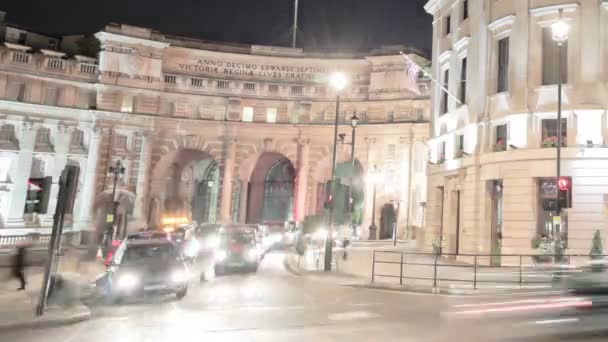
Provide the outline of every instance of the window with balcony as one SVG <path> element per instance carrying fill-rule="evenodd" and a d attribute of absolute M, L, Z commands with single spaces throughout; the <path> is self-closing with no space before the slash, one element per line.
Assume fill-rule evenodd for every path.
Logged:
<path fill-rule="evenodd" d="M 272 84 L 268 85 L 268 92 L 274 94 L 278 93 L 279 91 L 279 86 L 275 84 Z"/>
<path fill-rule="evenodd" d="M 463 21 L 467 19 L 468 19 L 469 15 L 469 1 L 467 0 L 463 0 L 462 5 L 462 15 Z"/>
<path fill-rule="evenodd" d="M 446 145 L 445 141 L 444 141 L 440 143 L 438 147 L 437 161 L 440 165 L 441 164 L 445 162 L 445 155 Z"/>
<path fill-rule="evenodd" d="M 557 119 L 542 119 L 542 141 L 541 143 L 543 148 L 557 147 L 558 128 L 557 123 Z M 567 119 L 562 118 L 561 126 L 562 140 L 562 145 L 563 147 L 567 146 Z"/>
<path fill-rule="evenodd" d="M 494 142 L 493 149 L 494 152 L 498 152 L 505 151 L 507 148 L 508 130 L 507 131 L 508 127 L 507 124 L 504 124 L 496 126 L 495 131 L 495 138 Z"/>
<path fill-rule="evenodd" d="M 449 86 L 449 69 L 445 69 L 443 73 L 442 81 L 443 89 L 440 89 L 441 93 L 441 105 L 440 103 L 441 113 L 439 114 L 445 114 L 448 112 L 449 96 L 448 92 Z"/>
<path fill-rule="evenodd" d="M 457 158 L 461 158 L 464 154 L 464 136 L 463 134 L 459 134 L 456 141 L 455 156 Z"/>
<path fill-rule="evenodd" d="M 269 123 L 276 123 L 277 119 L 277 108 L 267 108 L 266 113 L 266 122 Z"/>
<path fill-rule="evenodd" d="M 245 122 L 253 122 L 254 113 L 254 109 L 253 107 L 245 106 L 247 107 L 243 107 L 242 114 L 242 121 Z"/>
<path fill-rule="evenodd" d="M 461 104 L 463 105 L 467 103 L 466 96 L 467 96 L 466 92 L 467 80 L 467 59 L 465 56 L 461 61 L 461 77 L 460 81 L 459 98 Z"/>
<path fill-rule="evenodd" d="M 509 83 L 509 60 L 510 40 L 509 36 L 498 40 L 498 57 L 497 68 L 498 66 L 497 75 L 497 92 L 499 93 L 508 91 Z"/>
<path fill-rule="evenodd" d="M 551 27 L 544 27 L 542 33 L 542 85 L 551 85 L 558 84 L 559 74 L 559 57 L 561 52 L 562 66 L 561 75 L 563 84 L 568 82 L 567 76 L 568 72 L 568 41 L 564 42 L 561 49 L 553 39 L 553 35 Z"/>

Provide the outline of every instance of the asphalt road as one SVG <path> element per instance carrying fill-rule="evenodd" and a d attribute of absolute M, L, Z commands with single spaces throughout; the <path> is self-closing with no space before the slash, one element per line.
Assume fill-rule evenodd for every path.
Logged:
<path fill-rule="evenodd" d="M 140 341 L 144 342 L 195 341 L 350 341 L 461 341 L 481 320 L 464 324 L 449 324 L 440 314 L 454 305 L 465 303 L 471 299 L 442 296 L 408 294 L 339 286 L 295 276 L 284 270 L 282 254 L 268 254 L 264 260 L 257 274 L 244 274 L 219 277 L 209 282 L 192 284 L 188 296 L 181 301 L 175 300 L 173 296 L 135 301 L 118 305 L 105 306 L 100 304 L 92 305 L 93 318 L 86 322 L 62 327 L 22 331 L 0 332 L 0 341 L 23 342 L 73 341 L 106 342 Z M 505 341 L 508 336 L 515 335 L 513 331 L 499 329 L 497 333 L 475 340 L 482 341 Z M 564 340 L 589 341 L 606 341 L 606 336 L 573 339 L 569 337 Z M 532 341 L 558 341 L 561 339 L 535 337 Z"/>

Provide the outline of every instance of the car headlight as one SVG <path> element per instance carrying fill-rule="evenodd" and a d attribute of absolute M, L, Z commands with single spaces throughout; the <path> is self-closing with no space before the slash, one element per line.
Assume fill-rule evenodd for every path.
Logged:
<path fill-rule="evenodd" d="M 191 240 L 189 244 L 187 246 L 184 251 L 184 253 L 186 256 L 193 257 L 197 255 L 199 253 L 200 249 L 200 243 L 197 241 L 199 240 Z"/>
<path fill-rule="evenodd" d="M 187 271 L 183 270 L 176 270 L 171 273 L 171 282 L 176 283 L 183 283 L 187 281 L 188 276 Z"/>
<path fill-rule="evenodd" d="M 118 279 L 117 283 L 117 287 L 124 290 L 128 290 L 134 288 L 138 283 L 138 279 L 135 275 L 131 274 L 122 274 Z"/>
<path fill-rule="evenodd" d="M 320 229 L 316 231 L 313 236 L 316 240 L 323 240 L 327 238 L 328 231 L 325 229 Z"/>
<path fill-rule="evenodd" d="M 213 236 L 208 238 L 206 244 L 207 248 L 214 249 L 218 247 L 219 247 L 219 239 L 217 236 Z"/>
<path fill-rule="evenodd" d="M 226 259 L 227 257 L 227 252 L 223 250 L 217 250 L 215 254 L 215 260 L 218 261 L 222 261 Z"/>
<path fill-rule="evenodd" d="M 247 258 L 248 260 L 253 261 L 258 259 L 258 251 L 255 249 L 250 249 L 247 253 Z"/>

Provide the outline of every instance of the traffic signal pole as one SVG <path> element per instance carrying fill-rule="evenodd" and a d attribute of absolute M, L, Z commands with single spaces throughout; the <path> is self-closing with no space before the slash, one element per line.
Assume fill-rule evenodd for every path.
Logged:
<path fill-rule="evenodd" d="M 339 112 L 340 104 L 340 96 L 338 95 L 336 99 L 336 107 L 334 129 L 334 142 L 333 147 L 332 168 L 331 179 L 332 179 L 330 191 L 331 191 L 331 201 L 329 211 L 327 235 L 326 239 L 325 248 L 324 267 L 324 271 L 329 272 L 331 271 L 332 256 L 333 252 L 333 233 L 334 229 L 333 225 L 334 207 L 334 201 L 336 185 L 336 175 L 335 177 L 336 167 L 337 141 L 338 137 Z"/>
<path fill-rule="evenodd" d="M 557 91 L 558 95 L 557 112 L 557 137 L 556 166 L 557 182 L 559 183 L 561 176 L 561 162 L 562 132 L 562 81 L 563 83 L 562 74 L 562 57 L 563 43 L 559 42 L 558 45 L 559 50 L 558 53 L 558 86 Z M 561 240 L 561 232 L 563 224 L 561 218 L 561 206 L 559 194 L 560 194 L 559 188 L 557 192 L 556 211 L 556 216 L 560 218 L 559 224 L 555 228 L 556 234 L 555 238 L 559 243 Z"/>

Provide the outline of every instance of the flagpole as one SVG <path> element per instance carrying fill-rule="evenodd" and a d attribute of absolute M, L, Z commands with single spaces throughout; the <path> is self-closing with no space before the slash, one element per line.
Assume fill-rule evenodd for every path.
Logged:
<path fill-rule="evenodd" d="M 461 105 L 463 105 L 463 104 L 458 97 L 454 95 L 445 87 L 439 82 L 430 74 L 423 69 L 419 64 L 414 61 L 402 51 L 400 51 L 400 54 L 408 61 L 413 64 L 428 78 L 442 90 Z"/>

